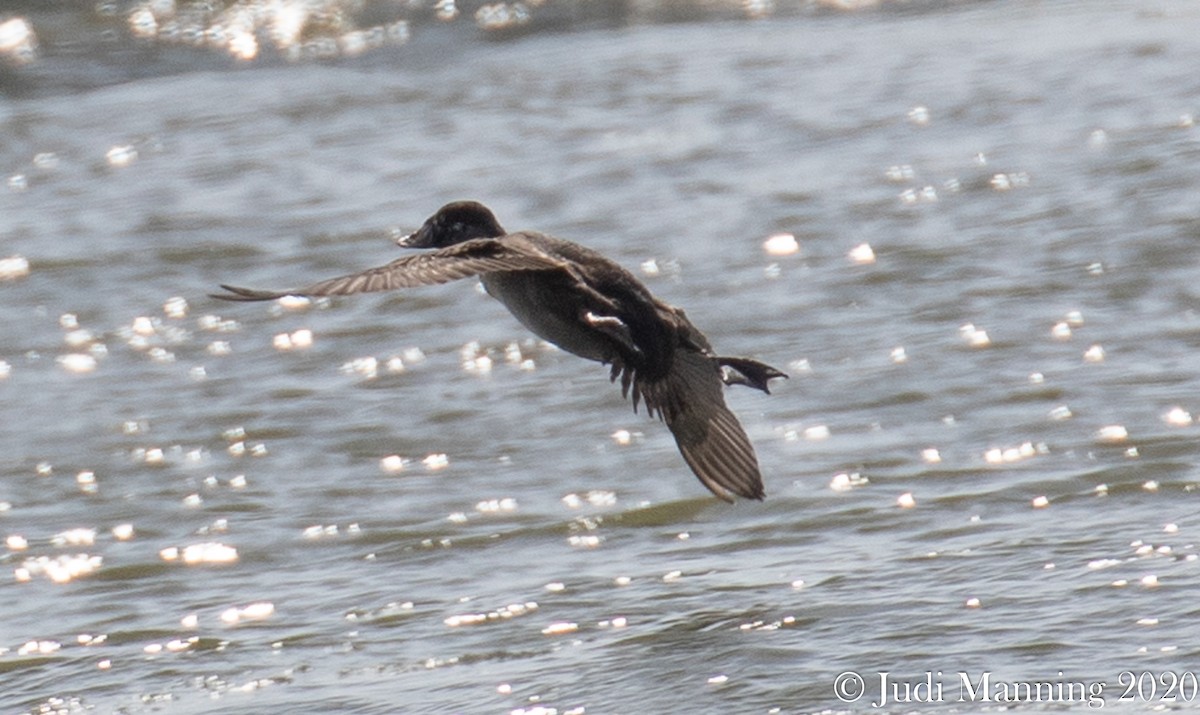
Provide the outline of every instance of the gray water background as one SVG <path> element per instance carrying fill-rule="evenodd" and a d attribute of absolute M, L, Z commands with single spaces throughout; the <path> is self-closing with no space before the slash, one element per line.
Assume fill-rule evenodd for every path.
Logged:
<path fill-rule="evenodd" d="M 107 70 L 47 45 L 0 104 L 0 257 L 25 257 L 29 275 L 0 281 L 0 537 L 20 536 L 0 552 L 0 712 L 624 713 L 979 712 L 1002 704 L 956 702 L 958 677 L 1102 683 L 1106 708 L 1188 707 L 1187 691 L 1120 702 L 1122 672 L 1181 675 L 1200 666 L 1198 446 L 1199 362 L 1200 108 L 1200 6 L 1180 0 L 1144 2 L 987 2 L 724 20 L 556 28 L 493 41 L 462 25 L 418 27 L 404 47 L 345 61 L 243 64 L 171 47 L 129 58 L 106 54 Z M 731 388 L 727 398 L 756 444 L 769 496 L 764 503 L 719 503 L 691 476 L 662 425 L 632 413 L 601 367 L 544 347 L 470 282 L 292 309 L 206 299 L 219 282 L 281 289 L 394 259 L 392 240 L 450 199 L 482 199 L 508 228 L 535 228 L 591 245 L 638 272 L 661 298 L 684 307 L 721 353 L 752 355 L 792 373 L 770 396 Z M 904 682 L 945 681 L 944 701 L 871 707 L 881 670 Z M 64 583 L 17 573 L 39 557 L 101 556 L 98 569 Z M 159 552 L 211 541 L 236 548 L 236 563 L 185 565 Z M 833 690 L 843 670 L 865 675 L 868 693 L 847 704 Z M 228 625 L 221 614 L 259 601 L 274 604 L 271 617 Z M 771 257 L 761 243 L 777 231 L 796 235 L 799 254 Z M 74 352 L 98 355 L 94 372 L 74 374 L 57 358 Z M 278 351 L 274 336 L 311 329 L 311 348 Z M 493 358 L 490 372 L 463 368 L 463 349 Z M 69 529 L 95 529 L 94 544 L 60 545 Z M 366 356 L 381 360 L 375 379 L 346 366 Z M 69 347 L 68 313 L 92 338 Z M 830 487 L 838 473 L 868 480 L 844 492 Z M 875 250 L 873 265 L 847 258 L 864 241 Z M 964 341 L 966 324 L 987 332 L 989 346 Z M 163 312 L 172 296 L 187 300 L 185 318 Z M 450 625 L 456 616 L 491 613 L 486 623 Z M 389 454 L 408 460 L 398 473 L 380 468 Z"/>

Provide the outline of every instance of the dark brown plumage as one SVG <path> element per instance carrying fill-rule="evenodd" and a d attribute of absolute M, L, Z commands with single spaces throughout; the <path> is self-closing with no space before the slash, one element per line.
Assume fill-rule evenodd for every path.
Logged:
<path fill-rule="evenodd" d="M 264 291 L 221 285 L 227 292 L 212 297 L 235 301 L 261 301 L 287 296 L 332 296 L 438 284 L 478 275 L 489 294 L 503 302 L 518 320 L 537 335 L 576 355 L 610 365 L 610 378 L 621 383 L 623 395 L 631 397 L 635 410 L 641 402 L 668 425 L 686 462 L 709 491 L 729 502 L 734 495 L 761 500 L 765 495 L 754 450 L 742 426 L 723 401 L 724 384 L 745 384 L 769 393 L 768 381 L 786 374 L 754 359 L 716 356 L 704 335 L 689 321 L 683 311 L 656 299 L 636 277 L 599 253 L 580 245 L 536 232 L 506 233 L 488 208 L 466 200 L 445 205 L 415 232 L 397 242 L 403 247 L 436 249 L 426 253 L 401 258 L 379 267 L 289 291 Z"/>

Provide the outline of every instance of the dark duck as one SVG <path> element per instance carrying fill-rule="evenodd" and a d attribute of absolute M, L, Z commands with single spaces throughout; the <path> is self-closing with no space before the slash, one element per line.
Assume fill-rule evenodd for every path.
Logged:
<path fill-rule="evenodd" d="M 749 358 L 719 356 L 682 310 L 655 298 L 634 275 L 606 257 L 584 246 L 534 231 L 505 232 L 489 208 L 470 200 L 445 205 L 415 232 L 398 240 L 401 247 L 433 250 L 417 255 L 407 256 L 378 267 L 293 290 L 265 291 L 222 285 L 226 293 L 212 297 L 234 301 L 265 301 L 287 296 L 335 296 L 434 285 L 478 275 L 488 293 L 502 302 L 521 323 L 540 337 L 578 356 L 611 366 L 611 380 L 620 380 L 623 395 L 632 397 L 634 409 L 643 401 L 651 416 L 657 415 L 672 432 L 683 458 L 703 484 L 719 498 L 732 502 L 734 495 L 761 501 L 765 494 L 755 452 L 741 424 L 724 403 L 723 385 L 743 384 L 769 393 L 769 380 L 788 376 L 775 368 Z"/>

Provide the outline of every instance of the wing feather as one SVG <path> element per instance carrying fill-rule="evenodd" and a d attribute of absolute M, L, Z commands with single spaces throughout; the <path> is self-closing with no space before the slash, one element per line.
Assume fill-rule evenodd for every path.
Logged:
<path fill-rule="evenodd" d="M 636 409 L 639 396 L 650 414 L 660 416 L 668 426 L 685 461 L 703 484 L 716 496 L 726 501 L 733 501 L 734 495 L 761 501 L 765 495 L 756 455 L 744 428 L 725 404 L 721 368 L 716 358 L 698 351 L 680 349 L 675 351 L 670 371 L 661 379 L 653 381 L 642 379 L 628 366 L 613 364 L 613 378 L 620 376 L 624 393 L 632 392 Z"/>
<path fill-rule="evenodd" d="M 212 294 L 214 298 L 233 301 L 262 301 L 288 296 L 337 296 L 441 284 L 486 273 L 532 270 L 560 270 L 566 268 L 564 263 L 525 245 L 514 245 L 491 238 L 469 241 L 436 251 L 400 258 L 385 265 L 319 282 L 301 289 L 282 291 L 264 291 L 224 285 L 225 294 Z"/>

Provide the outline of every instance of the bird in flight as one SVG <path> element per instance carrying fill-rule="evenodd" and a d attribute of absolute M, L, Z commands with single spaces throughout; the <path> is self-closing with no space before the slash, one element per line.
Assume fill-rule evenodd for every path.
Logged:
<path fill-rule="evenodd" d="M 601 254 L 584 246 L 535 231 L 506 232 L 489 209 L 475 201 L 457 201 L 443 206 L 415 232 L 396 241 L 403 248 L 433 249 L 370 269 L 292 290 L 268 291 L 221 285 L 226 292 L 211 297 L 232 301 L 264 301 L 289 296 L 335 296 L 434 285 L 478 275 L 488 294 L 501 301 L 523 325 L 540 337 L 572 354 L 610 366 L 610 380 L 620 380 L 623 396 L 631 397 L 635 412 L 642 401 L 651 416 L 658 415 L 672 433 L 683 458 L 703 484 L 720 499 L 732 502 L 735 495 L 760 501 L 765 495 L 756 455 L 743 427 L 724 402 L 723 385 L 743 384 L 769 393 L 769 380 L 788 375 L 755 359 L 716 355 L 707 339 L 680 310 L 654 297 L 634 275 Z"/>

